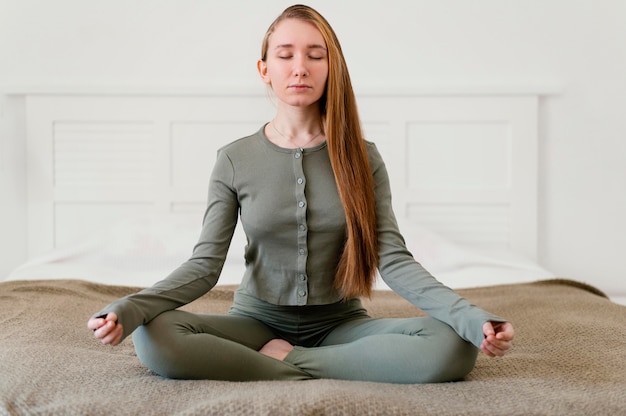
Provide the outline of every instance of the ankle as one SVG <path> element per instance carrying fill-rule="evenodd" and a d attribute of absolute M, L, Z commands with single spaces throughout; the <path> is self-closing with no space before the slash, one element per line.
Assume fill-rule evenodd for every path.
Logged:
<path fill-rule="evenodd" d="M 272 339 L 263 346 L 259 351 L 262 354 L 274 358 L 278 360 L 283 361 L 285 358 L 294 347 L 288 342 L 284 340 L 280 339 Z"/>

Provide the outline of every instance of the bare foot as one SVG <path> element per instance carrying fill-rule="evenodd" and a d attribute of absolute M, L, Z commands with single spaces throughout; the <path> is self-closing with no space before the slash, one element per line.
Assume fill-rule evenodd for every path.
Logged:
<path fill-rule="evenodd" d="M 259 351 L 260 353 L 278 360 L 283 361 L 288 354 L 294 347 L 288 342 L 284 340 L 280 339 L 272 339 L 263 346 Z"/>

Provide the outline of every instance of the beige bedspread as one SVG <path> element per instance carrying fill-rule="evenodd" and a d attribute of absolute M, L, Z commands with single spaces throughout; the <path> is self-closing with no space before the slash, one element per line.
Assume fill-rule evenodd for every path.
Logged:
<path fill-rule="evenodd" d="M 460 290 L 462 295 L 485 308 L 509 319 L 516 325 L 517 337 L 513 351 L 506 358 L 490 359 L 481 354 L 475 369 L 464 381 L 438 384 L 399 385 L 333 380 L 318 380 L 295 382 L 252 382 L 248 383 L 166 380 L 147 370 L 136 358 L 130 337 L 117 347 L 101 346 L 86 327 L 87 318 L 105 304 L 136 289 L 95 284 L 72 280 L 18 281 L 0 283 L 0 415 L 27 414 L 170 414 L 353 415 L 609 415 L 626 414 L 626 307 L 612 303 L 595 289 L 572 281 L 561 280 Z M 392 292 L 376 292 L 372 301 L 366 303 L 373 316 L 409 316 L 421 313 Z M 221 287 L 186 307 L 193 311 L 222 313 L 226 311 L 231 302 L 233 287 Z"/>

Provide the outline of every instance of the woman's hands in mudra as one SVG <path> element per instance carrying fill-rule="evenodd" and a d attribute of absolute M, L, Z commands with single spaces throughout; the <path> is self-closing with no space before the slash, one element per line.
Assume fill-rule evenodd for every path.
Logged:
<path fill-rule="evenodd" d="M 102 344 L 116 345 L 120 343 L 123 335 L 123 326 L 118 321 L 118 316 L 112 312 L 103 317 L 98 317 L 92 318 L 88 321 L 87 325 L 89 329 L 93 330 L 94 336 L 101 341 Z"/>
<path fill-rule="evenodd" d="M 483 326 L 483 331 L 485 338 L 480 347 L 481 351 L 490 357 L 503 356 L 511 348 L 513 339 L 515 334 L 513 326 L 510 322 L 486 322 Z"/>

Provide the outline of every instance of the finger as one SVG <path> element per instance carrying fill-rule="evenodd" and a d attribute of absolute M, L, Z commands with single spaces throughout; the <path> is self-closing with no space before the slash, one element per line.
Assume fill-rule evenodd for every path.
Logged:
<path fill-rule="evenodd" d="M 508 350 L 510 349 L 510 345 L 498 345 L 490 344 L 490 350 L 495 354 L 499 356 L 501 356 L 505 355 Z"/>
<path fill-rule="evenodd" d="M 481 344 L 480 350 L 485 354 L 490 357 L 495 357 L 495 355 L 487 348 L 486 343 L 482 343 L 484 344 Z"/>
<path fill-rule="evenodd" d="M 511 348 L 512 344 L 510 341 L 506 340 L 502 340 L 495 337 L 488 337 L 485 341 L 496 348 L 505 351 Z"/>
<path fill-rule="evenodd" d="M 481 350 L 490 356 L 501 356 L 505 355 L 508 350 L 510 349 L 511 345 L 509 342 L 490 342 L 493 340 L 487 339 L 481 344 Z"/>
<path fill-rule="evenodd" d="M 511 341 L 513 340 L 515 335 L 513 331 L 507 331 L 505 332 L 497 333 L 496 335 L 496 339 L 503 341 Z"/>
<path fill-rule="evenodd" d="M 495 333 L 494 327 L 492 323 L 488 321 L 489 322 L 485 322 L 482 329 L 483 329 L 483 334 L 487 337 L 491 335 L 494 335 Z"/>
<path fill-rule="evenodd" d="M 481 348 L 488 356 L 493 357 L 498 357 L 504 355 L 504 353 L 500 350 L 496 348 L 492 345 L 488 343 L 484 345 L 484 348 Z"/>
<path fill-rule="evenodd" d="M 511 340 L 514 338 L 515 332 L 513 327 L 511 323 L 507 322 L 505 322 L 500 324 L 495 327 L 496 333 L 496 337 L 499 339 Z"/>
<path fill-rule="evenodd" d="M 506 354 L 510 348 L 511 348 L 512 344 L 508 342 L 504 342 L 502 343 L 490 344 L 491 346 L 491 351 L 495 354 L 499 356 L 502 356 Z"/>
<path fill-rule="evenodd" d="M 496 339 L 502 341 L 509 341 L 513 340 L 514 337 L 512 333 L 500 332 L 502 333 L 497 333 L 495 336 Z"/>
<path fill-rule="evenodd" d="M 113 322 L 109 321 L 104 321 L 103 319 L 103 325 L 98 328 L 94 330 L 94 336 L 99 339 L 103 339 L 104 338 L 114 329 L 116 325 Z"/>
<path fill-rule="evenodd" d="M 123 332 L 121 325 L 116 325 L 114 329 L 105 336 L 101 341 L 103 344 L 118 345 L 121 340 L 121 339 Z"/>
<path fill-rule="evenodd" d="M 94 331 L 100 328 L 105 322 L 105 320 L 101 318 L 92 318 L 88 321 L 87 325 L 88 329 L 90 329 Z"/>
<path fill-rule="evenodd" d="M 507 336 L 502 337 L 498 337 L 498 333 L 496 335 L 485 338 L 487 339 L 485 340 L 499 348 L 503 348 L 505 349 L 509 348 L 512 344 L 512 340 Z"/>
<path fill-rule="evenodd" d="M 106 319 L 107 321 L 111 321 L 115 323 L 119 322 L 118 321 L 118 318 L 116 314 L 117 313 L 111 312 L 106 315 Z"/>

